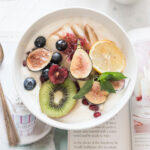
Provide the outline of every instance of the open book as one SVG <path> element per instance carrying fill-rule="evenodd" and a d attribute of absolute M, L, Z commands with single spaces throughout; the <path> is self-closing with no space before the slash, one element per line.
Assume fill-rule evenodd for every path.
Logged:
<path fill-rule="evenodd" d="M 145 28 L 143 29 L 137 29 L 129 32 L 129 34 L 137 52 L 138 62 L 140 62 L 138 65 L 139 72 L 138 74 L 137 83 L 134 91 L 129 103 L 113 118 L 104 124 L 91 129 L 76 131 L 68 131 L 68 150 L 150 150 L 150 59 L 149 61 L 150 55 L 150 28 Z"/>

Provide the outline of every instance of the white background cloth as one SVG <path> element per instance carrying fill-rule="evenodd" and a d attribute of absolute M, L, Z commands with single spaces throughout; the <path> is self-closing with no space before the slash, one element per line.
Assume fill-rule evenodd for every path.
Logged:
<path fill-rule="evenodd" d="M 150 11 L 149 7 L 150 5 L 150 0 L 139 0 L 133 5 L 121 5 L 117 3 L 112 0 L 0 0 L 0 43 L 1 41 L 4 46 L 5 56 L 5 63 L 6 65 L 8 60 L 9 62 L 9 57 L 12 57 L 12 53 L 9 53 L 11 50 L 15 52 L 15 49 L 8 49 L 6 45 L 8 44 L 4 43 L 3 43 L 3 39 L 6 37 L 7 33 L 12 33 L 12 37 L 16 33 L 18 34 L 17 39 L 16 39 L 18 43 L 19 39 L 25 30 L 34 22 L 39 18 L 44 15 L 50 12 L 59 8 L 74 7 L 87 7 L 105 12 L 106 13 L 119 22 L 127 31 L 132 29 L 135 28 L 149 26 L 150 24 L 150 15 L 149 17 Z M 38 150 L 46 148 L 44 149 L 46 150 L 51 149 L 50 146 L 52 144 L 46 145 L 46 141 L 51 139 L 48 137 L 38 143 L 31 145 L 27 147 L 23 147 L 11 148 L 12 149 L 20 150 L 29 149 L 34 150 L 34 149 Z M 5 150 L 11 149 L 7 146 L 7 141 L 4 128 L 4 124 L 0 124 L 0 136 L 0 149 Z M 3 118 L 2 117 L 1 106 L 0 107 L 0 118 Z M 4 138 L 6 142 L 1 142 L 3 137 L 3 140 Z M 3 85 L 6 86 L 8 85 Z"/>

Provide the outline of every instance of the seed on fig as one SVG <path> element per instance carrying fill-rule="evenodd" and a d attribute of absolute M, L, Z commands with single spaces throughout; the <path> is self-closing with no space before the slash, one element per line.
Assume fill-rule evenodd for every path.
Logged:
<path fill-rule="evenodd" d="M 48 75 L 50 80 L 53 84 L 59 84 L 63 83 L 68 76 L 68 70 L 65 68 L 61 67 L 58 65 L 55 64 L 50 67 Z"/>

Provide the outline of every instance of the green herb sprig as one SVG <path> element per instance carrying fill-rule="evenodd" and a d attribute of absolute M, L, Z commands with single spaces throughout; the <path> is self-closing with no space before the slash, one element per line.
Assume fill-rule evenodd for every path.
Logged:
<path fill-rule="evenodd" d="M 76 99 L 80 99 L 81 98 L 87 93 L 91 90 L 94 80 L 93 79 L 91 80 L 86 81 L 82 88 L 80 90 L 73 98 Z"/>
<path fill-rule="evenodd" d="M 112 85 L 111 81 L 117 81 L 122 80 L 128 78 L 121 73 L 119 72 L 106 72 L 104 73 L 103 73 L 97 77 L 97 76 L 95 77 L 96 81 L 99 81 L 101 88 L 101 90 L 104 90 L 110 93 L 116 93 L 116 92 Z M 73 98 L 75 99 L 79 99 L 84 97 L 86 93 L 87 94 L 90 91 L 93 85 L 94 81 L 94 79 L 93 79 L 86 81 L 82 88 L 80 90 Z"/>
<path fill-rule="evenodd" d="M 101 89 L 109 92 L 110 93 L 116 93 L 116 92 L 112 85 L 111 81 L 117 81 L 122 80 L 126 78 L 128 78 L 121 73 L 119 72 L 106 72 L 104 73 L 103 73 L 99 76 L 97 80 L 100 82 L 101 88 Z"/>

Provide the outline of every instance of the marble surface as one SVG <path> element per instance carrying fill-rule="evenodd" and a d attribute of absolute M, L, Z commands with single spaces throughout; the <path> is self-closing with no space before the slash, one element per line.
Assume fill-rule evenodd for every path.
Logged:
<path fill-rule="evenodd" d="M 6 32 L 19 32 L 21 36 L 30 25 L 34 22 L 40 17 L 52 11 L 60 8 L 73 7 L 86 7 L 102 11 L 109 15 L 113 18 L 124 27 L 126 31 L 136 28 L 150 26 L 150 15 L 149 17 L 150 11 L 149 7 L 150 5 L 150 0 L 138 0 L 135 4 L 131 5 L 122 5 L 117 3 L 113 0 L 0 0 L 0 34 L 4 33 L 4 37 Z M 57 150 L 66 150 L 66 137 L 64 141 L 63 136 L 67 136 L 66 132 L 60 130 L 56 130 L 55 142 L 57 146 Z M 13 149 L 14 150 L 20 150 L 29 149 L 34 150 L 33 145 L 30 145 L 26 147 L 21 147 L 13 148 Z M 43 140 L 39 142 L 41 143 L 36 145 L 36 150 L 40 150 L 43 146 L 45 144 L 45 140 Z M 12 149 L 3 144 L 0 146 L 2 150 L 7 150 Z M 44 138 L 48 140 L 48 137 Z"/>

